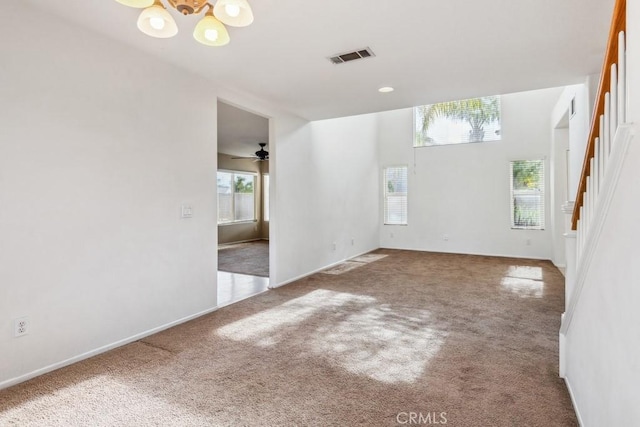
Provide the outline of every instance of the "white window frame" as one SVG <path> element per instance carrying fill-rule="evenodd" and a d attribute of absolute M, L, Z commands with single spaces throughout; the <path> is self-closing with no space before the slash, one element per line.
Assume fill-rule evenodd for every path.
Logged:
<path fill-rule="evenodd" d="M 258 221 L 257 210 L 257 202 L 256 204 L 258 172 L 237 170 L 219 169 L 216 173 L 226 173 L 231 174 L 232 178 L 231 180 L 232 186 L 235 182 L 235 175 L 249 175 L 253 176 L 253 196 L 254 200 L 253 207 L 253 219 L 239 220 L 234 219 L 230 221 L 220 222 L 219 201 L 219 195 L 217 191 L 217 224 L 220 226 L 231 225 L 245 223 L 254 223 Z M 235 218 L 235 197 L 231 197 L 231 211 Z M 235 190 L 231 193 L 235 196 Z"/>
<path fill-rule="evenodd" d="M 385 166 L 382 171 L 383 201 L 383 225 L 408 225 L 408 188 L 409 170 L 408 165 L 393 165 Z M 404 212 L 401 212 L 401 218 L 397 221 L 391 221 L 389 218 L 388 201 L 389 191 L 388 193 L 387 170 L 390 169 L 397 169 L 399 168 L 404 169 L 406 174 L 405 184 L 407 189 L 403 192 L 393 192 L 400 195 L 404 194 L 405 199 L 404 204 Z"/>
<path fill-rule="evenodd" d="M 262 176 L 262 196 L 263 200 L 262 204 L 263 214 L 263 222 L 269 222 L 270 212 L 269 213 L 270 202 L 269 198 L 270 190 L 270 178 L 268 173 L 264 173 Z"/>
<path fill-rule="evenodd" d="M 481 97 L 441 102 L 413 107 L 413 148 L 419 148 L 452 145 L 461 145 L 499 141 L 503 138 L 501 134 L 502 124 L 502 102 L 500 94 Z M 468 115 L 464 118 L 459 117 L 460 111 L 478 111 L 469 107 L 469 102 L 487 98 L 494 98 L 497 105 L 497 119 L 489 121 L 483 121 L 481 125 L 471 118 L 474 114 Z M 430 130 L 428 133 L 430 142 L 418 127 L 423 127 L 425 114 L 430 117 L 428 126 Z M 463 131 L 467 131 L 470 135 L 467 139 L 463 136 Z M 475 139 L 480 131 L 482 131 L 482 136 L 480 140 Z M 471 122 L 476 123 L 475 133 Z M 488 110 L 486 114 L 491 114 L 494 110 Z"/>
<path fill-rule="evenodd" d="M 509 177 L 510 199 L 509 205 L 510 209 L 510 225 L 512 230 L 545 230 L 546 202 L 546 163 L 544 158 L 535 158 L 531 159 L 523 159 L 511 160 L 509 163 Z M 541 184 L 539 189 L 521 190 L 515 190 L 513 187 L 513 165 L 517 162 L 534 162 L 540 162 L 542 168 L 541 171 Z M 517 225 L 515 215 L 515 200 L 517 196 L 535 196 L 540 199 L 538 204 L 539 210 L 539 224 L 535 225 Z"/>

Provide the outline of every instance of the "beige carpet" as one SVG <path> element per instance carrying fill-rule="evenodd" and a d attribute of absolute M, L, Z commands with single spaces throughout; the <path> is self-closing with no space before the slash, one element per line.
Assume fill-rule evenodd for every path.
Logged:
<path fill-rule="evenodd" d="M 269 277 L 269 242 L 265 240 L 259 240 L 255 241 L 235 244 L 220 245 L 218 249 L 218 270 L 228 272 L 265 277 Z"/>
<path fill-rule="evenodd" d="M 41 426 L 404 426 L 413 412 L 424 421 L 430 418 L 448 426 L 576 426 L 576 421 L 565 386 L 558 376 L 558 327 L 563 304 L 562 276 L 549 262 L 403 251 L 379 250 L 389 256 L 340 275 L 318 274 L 244 301 L 146 339 L 0 392 L 0 425 Z"/>

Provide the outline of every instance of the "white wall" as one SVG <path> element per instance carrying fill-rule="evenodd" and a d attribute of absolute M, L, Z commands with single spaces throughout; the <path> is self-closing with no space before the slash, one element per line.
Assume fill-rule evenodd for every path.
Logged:
<path fill-rule="evenodd" d="M 278 257 L 284 257 L 277 267 L 278 275 L 277 285 L 288 282 L 292 279 L 378 247 L 378 160 L 376 146 L 376 115 L 362 115 L 314 122 L 292 130 L 301 141 L 292 140 L 278 144 L 276 153 L 277 165 L 288 165 L 277 168 L 277 210 L 276 235 L 278 239 Z"/>
<path fill-rule="evenodd" d="M 565 239 L 564 234 L 567 230 L 567 216 L 562 212 L 562 207 L 568 200 L 568 169 L 567 162 L 570 139 L 569 128 L 557 128 L 553 129 L 552 144 L 552 154 L 550 158 L 550 195 L 551 203 L 550 207 L 551 219 L 551 227 L 553 246 L 552 260 L 555 265 L 559 267 L 566 267 Z"/>
<path fill-rule="evenodd" d="M 47 16 L 20 1 L 12 9 L 12 16 L 0 28 L 0 45 L 3 55 L 0 65 L 0 348 L 0 389 L 216 308 L 217 229 L 216 224 L 216 104 L 218 99 L 269 118 L 271 206 L 270 269 L 273 287 L 341 260 L 377 247 L 377 158 L 374 116 L 310 123 L 253 96 L 216 85 L 186 72 L 107 38 Z M 13 320 L 24 315 L 29 317 L 30 334 L 14 339 Z M 184 202 L 194 206 L 194 218 L 180 220 L 180 207 Z"/>
<path fill-rule="evenodd" d="M 589 133 L 590 122 L 593 109 L 592 100 L 595 95 L 591 96 L 591 88 L 593 80 L 600 76 L 589 76 L 583 84 L 567 86 L 563 91 L 553 109 L 551 120 L 551 125 L 555 128 L 570 107 L 571 100 L 575 98 L 575 114 L 569 117 L 569 148 L 570 152 L 569 171 L 569 192 L 567 201 L 575 201 L 577 191 L 580 180 Z"/>
<path fill-rule="evenodd" d="M 41 369 L 216 306 L 216 226 L 215 215 L 216 129 L 216 97 L 197 76 L 190 82 L 177 70 L 105 39 L 52 20 L 18 2 L 12 10 L 15 14 L 0 27 L 0 40 L 3 57 L 0 84 L 0 254 L 0 384 Z M 13 338 L 13 319 L 28 315 L 30 334 L 19 338 Z M 180 206 L 184 203 L 192 204 L 195 214 L 191 219 L 180 219 Z"/>
<path fill-rule="evenodd" d="M 380 245 L 384 247 L 462 253 L 497 255 L 551 259 L 552 251 L 549 208 L 547 209 L 546 230 L 511 230 L 510 222 L 509 160 L 546 159 L 545 170 L 549 171 L 549 156 L 551 152 L 550 118 L 552 109 L 561 93 L 561 88 L 502 95 L 502 141 L 418 148 L 412 149 L 413 109 L 397 110 L 378 114 L 380 166 L 409 164 L 408 226 L 380 226 Z M 549 205 L 549 191 L 546 191 L 546 204 Z M 549 188 L 549 173 L 545 186 Z M 446 233 L 448 241 L 442 239 Z"/>
<path fill-rule="evenodd" d="M 270 118 L 270 136 L 275 154 L 271 164 L 272 223 L 277 223 L 277 147 L 284 160 L 282 241 L 285 255 L 281 256 L 271 247 L 272 281 L 277 284 L 321 266 L 319 261 L 298 265 L 292 253 L 313 257 L 313 243 L 307 240 L 308 229 L 317 229 L 312 221 L 291 230 L 287 225 L 288 217 L 297 217 L 299 207 L 315 200 L 313 193 L 287 199 L 308 176 L 304 165 L 290 170 L 287 161 L 299 162 L 295 154 L 310 144 L 309 123 L 247 94 L 231 91 L 193 75 L 185 80 L 185 71 L 81 28 L 51 18 L 21 2 L 12 7 L 12 16 L 0 29 L 0 45 L 3 55 L 0 65 L 0 320 L 0 384 L 1 388 L 216 308 L 216 103 L 219 98 Z M 24 315 L 29 317 L 30 334 L 14 339 L 13 320 Z M 184 202 L 194 206 L 194 218 L 180 220 L 180 207 Z M 311 220 L 321 220 L 321 213 L 313 213 Z"/>
<path fill-rule="evenodd" d="M 640 257 L 640 223 L 637 218 L 640 207 L 640 187 L 638 181 L 640 166 L 640 142 L 636 129 L 636 134 L 630 145 L 617 188 L 592 262 L 572 321 L 566 335 L 566 379 L 571 388 L 578 412 L 585 427 L 606 425 L 613 426 L 625 426 L 640 425 L 640 387 L 640 335 L 637 330 L 640 323 L 640 311 L 637 306 L 640 299 L 640 266 L 637 261 Z M 640 0 L 627 0 L 627 64 L 629 107 L 628 122 L 640 123 L 640 18 Z"/>

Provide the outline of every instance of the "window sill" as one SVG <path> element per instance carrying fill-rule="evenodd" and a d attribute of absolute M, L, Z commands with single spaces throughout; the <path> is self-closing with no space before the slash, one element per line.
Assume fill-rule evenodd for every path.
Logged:
<path fill-rule="evenodd" d="M 218 223 L 218 226 L 229 226 L 236 225 L 249 224 L 253 224 L 259 222 L 256 220 L 247 220 L 245 221 L 236 221 L 230 222 Z"/>

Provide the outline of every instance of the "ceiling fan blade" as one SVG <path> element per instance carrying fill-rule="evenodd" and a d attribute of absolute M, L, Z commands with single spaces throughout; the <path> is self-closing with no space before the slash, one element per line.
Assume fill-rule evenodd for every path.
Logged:
<path fill-rule="evenodd" d="M 248 157 L 231 157 L 231 159 L 256 159 L 256 157 L 255 156 L 252 156 Z"/>

